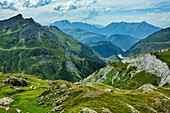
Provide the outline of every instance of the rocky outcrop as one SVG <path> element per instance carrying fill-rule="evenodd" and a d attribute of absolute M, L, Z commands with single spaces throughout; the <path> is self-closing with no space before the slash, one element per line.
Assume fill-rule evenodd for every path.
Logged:
<path fill-rule="evenodd" d="M 77 77 L 81 79 L 81 77 L 77 71 L 75 65 L 70 58 L 69 54 L 65 53 L 66 63 L 67 67 L 71 70 L 70 71 L 75 73 Z"/>
<path fill-rule="evenodd" d="M 107 65 L 106 67 L 102 68 L 97 72 L 95 72 L 83 80 L 83 82 L 102 82 L 104 78 L 105 80 L 106 78 L 107 73 L 109 73 L 113 68 L 113 66 Z"/>
<path fill-rule="evenodd" d="M 9 105 L 12 101 L 13 103 L 13 99 L 9 97 L 3 97 L 5 98 L 1 98 L 0 101 L 0 105 Z"/>
<path fill-rule="evenodd" d="M 144 84 L 144 85 L 138 88 L 138 90 L 143 92 L 144 93 L 148 93 L 153 91 L 158 88 L 156 88 L 156 87 L 151 84 Z"/>
<path fill-rule="evenodd" d="M 20 78 L 13 76 L 15 77 L 11 76 L 13 77 L 9 76 L 9 78 L 8 78 L 2 82 L 7 83 L 14 85 L 15 86 L 26 86 L 31 82 L 25 81 L 27 80 L 22 80 L 22 78 Z"/>
<path fill-rule="evenodd" d="M 82 98 L 89 98 L 87 97 L 94 98 L 99 97 L 99 95 L 103 92 L 99 91 L 92 91 L 94 92 L 90 92 L 82 96 Z"/>
<path fill-rule="evenodd" d="M 124 63 L 129 63 L 128 67 L 133 66 L 137 67 L 137 71 L 135 72 L 139 72 L 144 70 L 144 71 L 154 74 L 159 77 L 161 78 L 161 80 L 159 84 L 161 86 L 165 84 L 165 83 L 169 83 L 170 85 L 170 71 L 168 65 L 164 62 L 163 62 L 160 60 L 156 58 L 156 56 L 149 53 L 147 54 L 145 54 L 138 57 L 134 56 L 130 57 L 127 57 L 121 61 Z"/>
<path fill-rule="evenodd" d="M 79 113 L 97 113 L 97 112 L 91 109 L 87 108 L 83 108 Z"/>

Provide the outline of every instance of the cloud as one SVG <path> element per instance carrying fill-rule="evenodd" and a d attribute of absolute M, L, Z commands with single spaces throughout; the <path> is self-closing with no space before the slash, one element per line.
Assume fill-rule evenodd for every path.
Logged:
<path fill-rule="evenodd" d="M 10 9 L 15 11 L 19 9 L 32 8 L 37 8 L 38 7 L 47 5 L 56 0 L 0 0 L 0 7 L 3 9 Z"/>
<path fill-rule="evenodd" d="M 85 8 L 83 7 L 87 8 L 96 3 L 97 3 L 97 0 L 70 0 L 72 1 L 68 1 L 68 2 L 64 4 L 58 3 L 57 4 L 53 9 L 57 11 L 65 11 L 72 10 L 80 8 Z"/>
<path fill-rule="evenodd" d="M 100 12 L 95 10 L 94 8 L 93 10 L 92 10 L 88 12 L 88 16 L 81 20 L 85 21 L 83 20 L 88 20 L 92 19 L 97 16 L 98 16 Z"/>

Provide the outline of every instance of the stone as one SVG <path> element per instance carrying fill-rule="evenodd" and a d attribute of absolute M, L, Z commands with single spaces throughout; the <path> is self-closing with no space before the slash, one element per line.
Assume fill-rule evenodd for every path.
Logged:
<path fill-rule="evenodd" d="M 9 97 L 3 97 L 5 98 L 1 98 L 0 101 L 0 105 L 9 105 L 12 101 L 13 103 L 13 99 Z"/>
<path fill-rule="evenodd" d="M 99 95 L 103 92 L 99 91 L 95 91 L 87 93 L 81 97 L 84 98 L 89 98 L 87 97 L 94 98 L 99 97 Z"/>
<path fill-rule="evenodd" d="M 73 85 L 80 85 L 82 84 L 78 82 L 74 82 L 76 83 L 73 83 Z"/>
<path fill-rule="evenodd" d="M 140 91 L 142 91 L 142 93 L 148 93 L 154 91 L 154 89 L 158 89 L 156 87 L 151 84 L 145 84 L 137 89 Z"/>
<path fill-rule="evenodd" d="M 60 89 L 64 89 L 68 88 L 66 84 L 62 84 L 60 87 Z"/>
<path fill-rule="evenodd" d="M 20 88 L 15 88 L 15 91 L 26 91 Z"/>
<path fill-rule="evenodd" d="M 3 84 L 0 84 L 0 87 L 5 87 L 7 85 Z"/>
<path fill-rule="evenodd" d="M 105 89 L 105 91 L 110 92 L 115 92 L 111 89 Z"/>
<path fill-rule="evenodd" d="M 77 94 L 83 91 L 78 89 L 76 90 L 75 90 L 68 94 L 72 96 L 75 94 Z"/>
<path fill-rule="evenodd" d="M 33 90 L 36 88 L 32 85 L 30 88 Z"/>
<path fill-rule="evenodd" d="M 14 87 L 12 86 L 7 87 L 10 88 L 14 89 Z"/>
<path fill-rule="evenodd" d="M 26 81 L 21 79 L 22 78 L 15 77 L 11 76 L 13 77 L 10 76 L 5 80 L 2 82 L 7 83 L 14 85 L 12 86 L 26 86 L 30 83 Z"/>
<path fill-rule="evenodd" d="M 91 109 L 87 108 L 83 108 L 80 112 L 81 113 L 97 113 L 97 112 Z"/>
<path fill-rule="evenodd" d="M 104 107 L 102 111 L 104 112 L 102 113 L 112 113 L 109 109 L 105 108 Z"/>
<path fill-rule="evenodd" d="M 51 105 L 52 105 L 52 103 L 48 103 L 43 107 L 45 108 Z"/>
<path fill-rule="evenodd" d="M 61 106 L 63 105 L 59 105 L 59 106 L 54 107 L 51 112 L 61 111 L 63 107 Z"/>
<path fill-rule="evenodd" d="M 43 105 L 44 103 L 45 102 L 40 102 L 39 105 Z"/>

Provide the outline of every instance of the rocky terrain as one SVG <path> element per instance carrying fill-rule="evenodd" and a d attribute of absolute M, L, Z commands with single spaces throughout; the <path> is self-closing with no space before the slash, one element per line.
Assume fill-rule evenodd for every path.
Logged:
<path fill-rule="evenodd" d="M 116 63 L 112 63 L 107 65 L 103 68 L 102 68 L 83 80 L 83 82 L 96 82 L 105 83 L 105 84 L 120 88 L 131 89 L 139 88 L 140 86 L 145 84 L 148 83 L 159 86 L 165 86 L 170 84 L 170 79 L 169 60 L 170 50 L 166 49 L 167 50 L 161 50 L 156 52 L 148 53 L 138 56 L 130 56 L 125 58 L 120 62 Z"/>
<path fill-rule="evenodd" d="M 164 112 L 168 113 L 170 110 L 170 97 L 169 88 L 160 87 L 149 84 L 145 84 L 138 88 L 133 90 L 130 90 L 115 88 L 111 86 L 96 82 L 97 83 L 87 83 L 83 84 L 79 83 L 71 83 L 66 81 L 60 80 L 55 81 L 43 80 L 31 75 L 21 74 L 6 74 L 0 73 L 0 112 L 17 113 L 30 113 L 34 112 L 39 113 L 49 112 L 49 113 L 53 112 L 62 113 L 98 113 L 102 112 L 103 113 L 126 112 L 133 113 L 160 112 Z M 19 85 L 15 85 L 11 82 L 5 82 L 12 78 L 15 78 L 16 81 L 14 83 Z M 19 83 L 26 81 L 30 83 L 26 85 Z"/>

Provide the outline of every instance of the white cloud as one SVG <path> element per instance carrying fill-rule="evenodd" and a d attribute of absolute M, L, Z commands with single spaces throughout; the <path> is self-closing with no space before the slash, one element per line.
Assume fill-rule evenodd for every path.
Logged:
<path fill-rule="evenodd" d="M 34 8 L 42 6 L 47 5 L 52 2 L 57 0 L 0 0 L 0 7 L 3 9 L 10 9 L 15 11 L 19 9 L 31 8 L 35 7 Z"/>
<path fill-rule="evenodd" d="M 54 10 L 61 11 L 65 11 L 72 10 L 80 8 L 87 8 L 96 3 L 97 3 L 97 0 L 70 0 L 72 1 L 68 1 L 68 2 L 63 4 L 59 3 L 57 3 L 57 4 L 54 8 Z"/>

